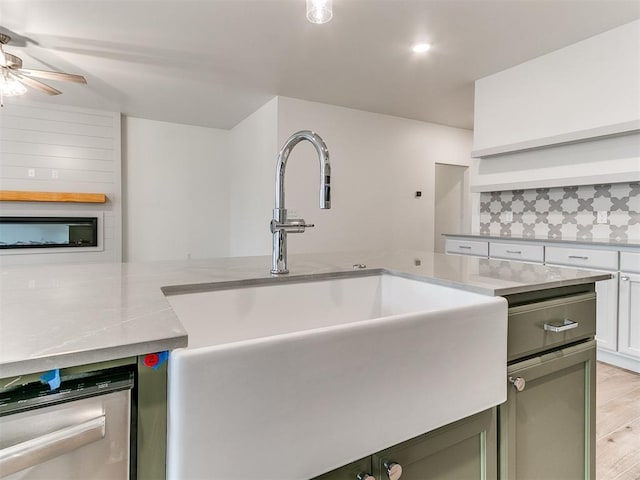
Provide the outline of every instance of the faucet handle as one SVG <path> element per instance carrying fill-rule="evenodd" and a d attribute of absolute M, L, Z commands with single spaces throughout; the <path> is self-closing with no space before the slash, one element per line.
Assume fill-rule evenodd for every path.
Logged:
<path fill-rule="evenodd" d="M 289 233 L 304 233 L 306 228 L 310 228 L 316 226 L 313 224 L 307 224 L 304 219 L 288 219 L 283 223 L 279 222 L 275 219 L 272 219 L 270 225 L 270 229 L 273 234 L 277 231 L 283 231 Z"/>

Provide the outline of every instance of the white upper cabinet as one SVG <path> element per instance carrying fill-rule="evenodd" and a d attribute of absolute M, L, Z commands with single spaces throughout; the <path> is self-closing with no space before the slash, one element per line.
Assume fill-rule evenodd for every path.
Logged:
<path fill-rule="evenodd" d="M 495 74 L 478 80 L 475 85 L 475 115 L 474 138 L 472 157 L 483 157 L 640 131 L 640 19 L 616 28 Z"/>

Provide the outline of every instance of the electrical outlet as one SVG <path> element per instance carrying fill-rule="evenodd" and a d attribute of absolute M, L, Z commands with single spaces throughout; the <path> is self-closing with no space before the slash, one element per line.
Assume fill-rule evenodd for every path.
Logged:
<path fill-rule="evenodd" d="M 596 222 L 598 224 L 606 224 L 608 221 L 608 212 L 606 211 L 597 211 Z"/>
<path fill-rule="evenodd" d="M 28 177 L 34 177 L 36 176 L 35 169 L 33 168 L 29 168 L 27 172 Z"/>
<path fill-rule="evenodd" d="M 504 223 L 514 222 L 513 221 L 513 212 L 509 211 L 505 212 L 503 212 L 502 217 Z"/>
<path fill-rule="evenodd" d="M 51 173 L 51 178 L 53 179 L 57 179 L 59 178 L 59 174 L 58 170 L 53 169 Z"/>

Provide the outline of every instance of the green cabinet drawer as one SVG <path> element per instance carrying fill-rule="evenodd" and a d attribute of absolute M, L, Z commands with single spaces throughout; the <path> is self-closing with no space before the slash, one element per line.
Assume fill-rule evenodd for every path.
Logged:
<path fill-rule="evenodd" d="M 509 362 L 570 343 L 594 337 L 596 330 L 596 296 L 595 292 L 590 292 L 521 305 L 509 308 L 508 323 L 507 359 Z"/>

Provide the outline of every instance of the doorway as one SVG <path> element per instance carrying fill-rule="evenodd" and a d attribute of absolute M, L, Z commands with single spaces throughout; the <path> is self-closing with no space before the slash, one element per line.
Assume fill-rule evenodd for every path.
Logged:
<path fill-rule="evenodd" d="M 434 235 L 434 251 L 438 253 L 445 253 L 445 239 L 441 234 L 448 233 L 452 234 L 459 233 L 466 233 L 469 229 L 470 207 L 470 198 L 468 184 L 468 166 L 435 163 L 435 194 Z"/>

